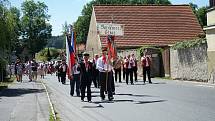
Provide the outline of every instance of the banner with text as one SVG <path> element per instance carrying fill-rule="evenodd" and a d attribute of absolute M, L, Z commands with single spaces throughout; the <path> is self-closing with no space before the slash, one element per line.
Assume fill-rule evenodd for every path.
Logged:
<path fill-rule="evenodd" d="M 103 36 L 110 35 L 119 36 L 123 36 L 124 34 L 124 25 L 120 24 L 106 23 L 97 23 L 97 30 L 99 35 Z"/>

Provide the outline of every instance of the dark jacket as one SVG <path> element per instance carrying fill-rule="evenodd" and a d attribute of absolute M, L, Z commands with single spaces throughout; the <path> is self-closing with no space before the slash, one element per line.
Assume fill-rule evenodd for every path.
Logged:
<path fill-rule="evenodd" d="M 93 65 L 89 60 L 88 63 L 88 69 L 87 71 L 85 65 L 84 61 L 83 61 L 79 63 L 80 65 L 80 74 L 81 82 L 85 82 L 90 81 L 92 80 L 93 70 Z"/>

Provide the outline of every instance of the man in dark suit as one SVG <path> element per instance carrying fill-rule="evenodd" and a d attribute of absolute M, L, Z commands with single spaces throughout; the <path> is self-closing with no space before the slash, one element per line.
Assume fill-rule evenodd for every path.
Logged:
<path fill-rule="evenodd" d="M 84 101 L 85 95 L 85 91 L 87 87 L 87 96 L 88 102 L 91 102 L 91 88 L 92 78 L 93 66 L 91 62 L 89 60 L 89 54 L 85 52 L 84 54 L 83 52 L 83 59 L 85 59 L 81 62 L 80 63 L 80 75 L 81 83 L 80 87 L 81 91 L 81 100 Z"/>

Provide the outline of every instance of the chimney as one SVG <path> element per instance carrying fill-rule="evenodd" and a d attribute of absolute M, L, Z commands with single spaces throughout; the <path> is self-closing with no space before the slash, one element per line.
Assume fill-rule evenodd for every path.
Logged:
<path fill-rule="evenodd" d="M 215 0 L 209 0 L 210 3 L 209 4 L 210 7 L 214 7 L 215 5 Z"/>

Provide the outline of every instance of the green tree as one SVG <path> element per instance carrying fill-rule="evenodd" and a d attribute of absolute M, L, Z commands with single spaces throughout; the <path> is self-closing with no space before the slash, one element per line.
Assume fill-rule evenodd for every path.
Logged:
<path fill-rule="evenodd" d="M 75 30 L 77 33 L 77 43 L 86 43 L 88 33 L 90 22 L 90 20 L 92 12 L 92 6 L 98 4 L 129 4 L 160 4 L 170 4 L 172 3 L 168 0 L 94 0 L 86 4 L 82 10 L 82 15 L 78 17 L 77 21 L 74 24 Z"/>
<path fill-rule="evenodd" d="M 10 61 L 10 56 L 12 51 L 17 43 L 19 36 L 19 21 L 20 13 L 18 9 L 14 7 L 9 8 L 8 5 L 10 4 L 8 0 L 0 0 L 0 72 L 1 76 L 4 71 L 7 63 Z M 5 77 L 5 74 L 4 75 Z M 2 79 L 1 77 L 0 78 Z"/>
<path fill-rule="evenodd" d="M 60 56 L 59 55 L 60 51 L 58 49 L 54 48 L 45 48 L 43 49 L 36 54 L 36 59 L 42 61 L 47 61 L 53 59 L 58 59 L 56 58 Z"/>
<path fill-rule="evenodd" d="M 20 42 L 19 38 L 20 34 L 20 12 L 17 8 L 13 7 L 10 7 L 8 10 L 7 4 L 9 4 L 8 1 L 5 0 L 0 2 L 0 41 L 1 39 L 0 50 L 1 48 L 8 57 L 9 57 L 10 53 L 15 50 L 18 46 Z"/>
<path fill-rule="evenodd" d="M 202 7 L 198 9 L 197 14 L 198 20 L 201 26 L 203 27 L 207 25 L 207 15 L 206 17 L 207 13 L 207 7 Z"/>
<path fill-rule="evenodd" d="M 35 2 L 32 0 L 26 0 L 26 1 L 22 3 L 22 8 L 23 16 L 21 19 L 22 33 L 22 37 L 26 46 L 30 53 L 34 58 L 35 54 L 36 53 L 40 51 L 40 50 L 44 48 L 47 43 L 47 41 L 51 36 L 52 27 L 48 22 L 50 17 L 51 16 L 47 14 L 48 10 L 48 7 L 42 2 Z"/>
<path fill-rule="evenodd" d="M 198 6 L 196 4 L 190 3 L 190 7 L 191 7 L 193 12 L 196 16 L 199 22 L 202 27 L 202 28 L 207 25 L 207 15 L 206 17 L 207 11 L 207 7 L 203 6 L 204 7 L 198 8 Z"/>

